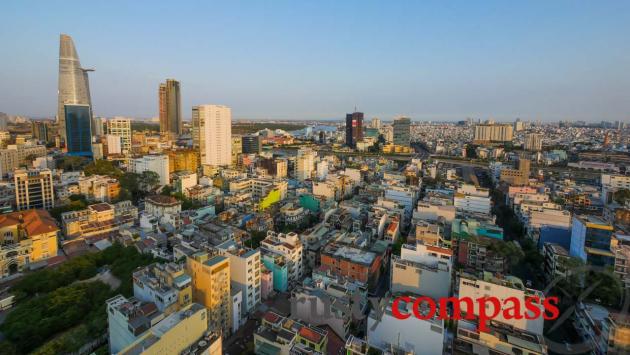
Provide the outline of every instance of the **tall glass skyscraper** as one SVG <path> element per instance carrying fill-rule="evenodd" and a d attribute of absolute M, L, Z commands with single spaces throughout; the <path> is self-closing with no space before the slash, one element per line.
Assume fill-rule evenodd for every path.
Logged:
<path fill-rule="evenodd" d="M 72 38 L 64 34 L 60 34 L 59 64 L 58 101 L 58 106 L 57 119 L 60 125 L 60 133 L 63 139 L 66 140 L 65 117 L 65 105 L 88 105 L 91 119 L 91 102 L 88 78 L 88 72 L 93 70 L 82 68 Z"/>
<path fill-rule="evenodd" d="M 65 105 L 65 122 L 66 140 L 67 154 L 73 156 L 79 156 L 92 157 L 92 135 L 91 122 L 92 124 L 90 106 L 86 105 Z"/>

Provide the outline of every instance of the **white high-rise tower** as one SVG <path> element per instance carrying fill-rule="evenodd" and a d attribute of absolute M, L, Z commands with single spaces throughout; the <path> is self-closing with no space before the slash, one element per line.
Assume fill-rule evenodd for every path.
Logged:
<path fill-rule="evenodd" d="M 231 153 L 231 108 L 221 105 L 201 105 L 193 107 L 192 111 L 193 133 L 193 147 L 200 150 L 200 163 L 215 166 L 229 166 L 232 160 Z"/>

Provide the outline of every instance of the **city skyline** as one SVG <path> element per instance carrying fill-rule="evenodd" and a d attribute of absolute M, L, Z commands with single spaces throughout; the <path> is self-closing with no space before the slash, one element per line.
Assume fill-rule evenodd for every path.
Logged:
<path fill-rule="evenodd" d="M 0 32 L 7 53 L 17 53 L 3 58 L 5 71 L 0 82 L 0 111 L 12 114 L 51 118 L 55 116 L 57 35 L 64 32 L 73 37 L 84 61 L 97 69 L 90 81 L 95 116 L 158 117 L 158 104 L 154 89 L 168 77 L 181 81 L 182 117 L 189 122 L 193 106 L 210 103 L 234 107 L 234 119 L 266 119 L 289 120 L 341 119 L 356 106 L 369 117 L 389 119 L 402 114 L 414 120 L 460 120 L 469 117 L 504 121 L 517 119 L 551 121 L 563 120 L 630 121 L 630 75 L 625 68 L 630 48 L 623 36 L 628 31 L 628 3 L 612 1 L 596 4 L 561 2 L 538 2 L 521 5 L 494 3 L 483 6 L 397 3 L 384 7 L 373 4 L 359 7 L 352 4 L 284 4 L 240 6 L 231 4 L 186 5 L 164 12 L 164 3 L 149 7 L 134 3 L 121 13 L 116 3 L 101 4 L 87 10 L 70 2 L 59 5 L 40 3 L 41 11 L 32 14 L 28 6 L 17 2 L 3 3 L 0 8 L 9 15 Z M 180 20 L 204 11 L 212 11 L 218 16 L 212 23 L 190 25 Z M 17 21 L 28 14 L 31 19 L 27 32 Z M 106 32 L 92 25 L 104 21 L 111 24 Z M 170 16 L 176 19 L 173 26 L 160 26 Z M 161 37 L 165 42 L 151 39 Z"/>

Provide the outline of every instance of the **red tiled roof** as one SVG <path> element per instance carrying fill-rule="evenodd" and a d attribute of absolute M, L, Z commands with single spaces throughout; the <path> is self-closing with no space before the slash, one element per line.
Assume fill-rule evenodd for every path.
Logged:
<path fill-rule="evenodd" d="M 59 230 L 54 219 L 53 219 L 46 210 L 33 209 L 0 215 L 0 227 L 7 227 L 17 225 L 22 225 L 28 237 L 30 237 L 44 233 L 55 232 Z"/>
<path fill-rule="evenodd" d="M 281 317 L 277 314 L 272 312 L 268 312 L 264 315 L 264 319 L 269 322 L 275 324 L 280 318 Z"/>
<path fill-rule="evenodd" d="M 449 255 L 453 255 L 453 251 L 447 248 L 444 248 L 432 246 L 426 246 L 427 250 L 432 251 L 433 251 Z"/>
<path fill-rule="evenodd" d="M 298 334 L 302 337 L 316 344 L 318 344 L 322 341 L 323 337 L 322 335 L 316 332 L 308 327 L 304 326 L 299 330 Z"/>
<path fill-rule="evenodd" d="M 149 202 L 154 204 L 163 205 L 170 205 L 168 206 L 174 205 L 181 204 L 181 202 L 175 198 L 171 196 L 159 195 L 154 195 L 147 197 L 145 202 Z"/>
<path fill-rule="evenodd" d="M 140 307 L 142 312 L 145 316 L 155 313 L 158 310 L 156 304 L 152 302 L 149 302 L 144 304 Z"/>
<path fill-rule="evenodd" d="M 110 210 L 113 208 L 107 203 L 97 203 L 99 204 L 94 204 L 89 206 L 89 208 L 94 210 L 98 212 L 102 212 L 105 211 Z"/>

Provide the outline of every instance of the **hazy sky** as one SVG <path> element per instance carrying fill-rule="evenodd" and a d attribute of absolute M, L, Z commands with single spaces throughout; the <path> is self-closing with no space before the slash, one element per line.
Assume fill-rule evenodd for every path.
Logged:
<path fill-rule="evenodd" d="M 318 119 L 342 117 L 356 106 L 369 117 L 378 116 L 384 119 L 403 113 L 415 119 L 462 119 L 466 117 L 505 119 L 573 119 L 630 121 L 630 1 L 566 1 L 554 0 L 532 1 L 272 1 L 51 1 L 1 0 L 0 13 L 0 112 L 53 117 L 56 107 L 59 33 L 73 36 L 83 67 L 94 68 L 90 81 L 95 114 L 143 117 L 157 116 L 157 87 L 164 78 L 176 78 L 181 82 L 184 117 L 189 117 L 192 104 L 216 103 L 232 106 L 234 118 Z"/>

